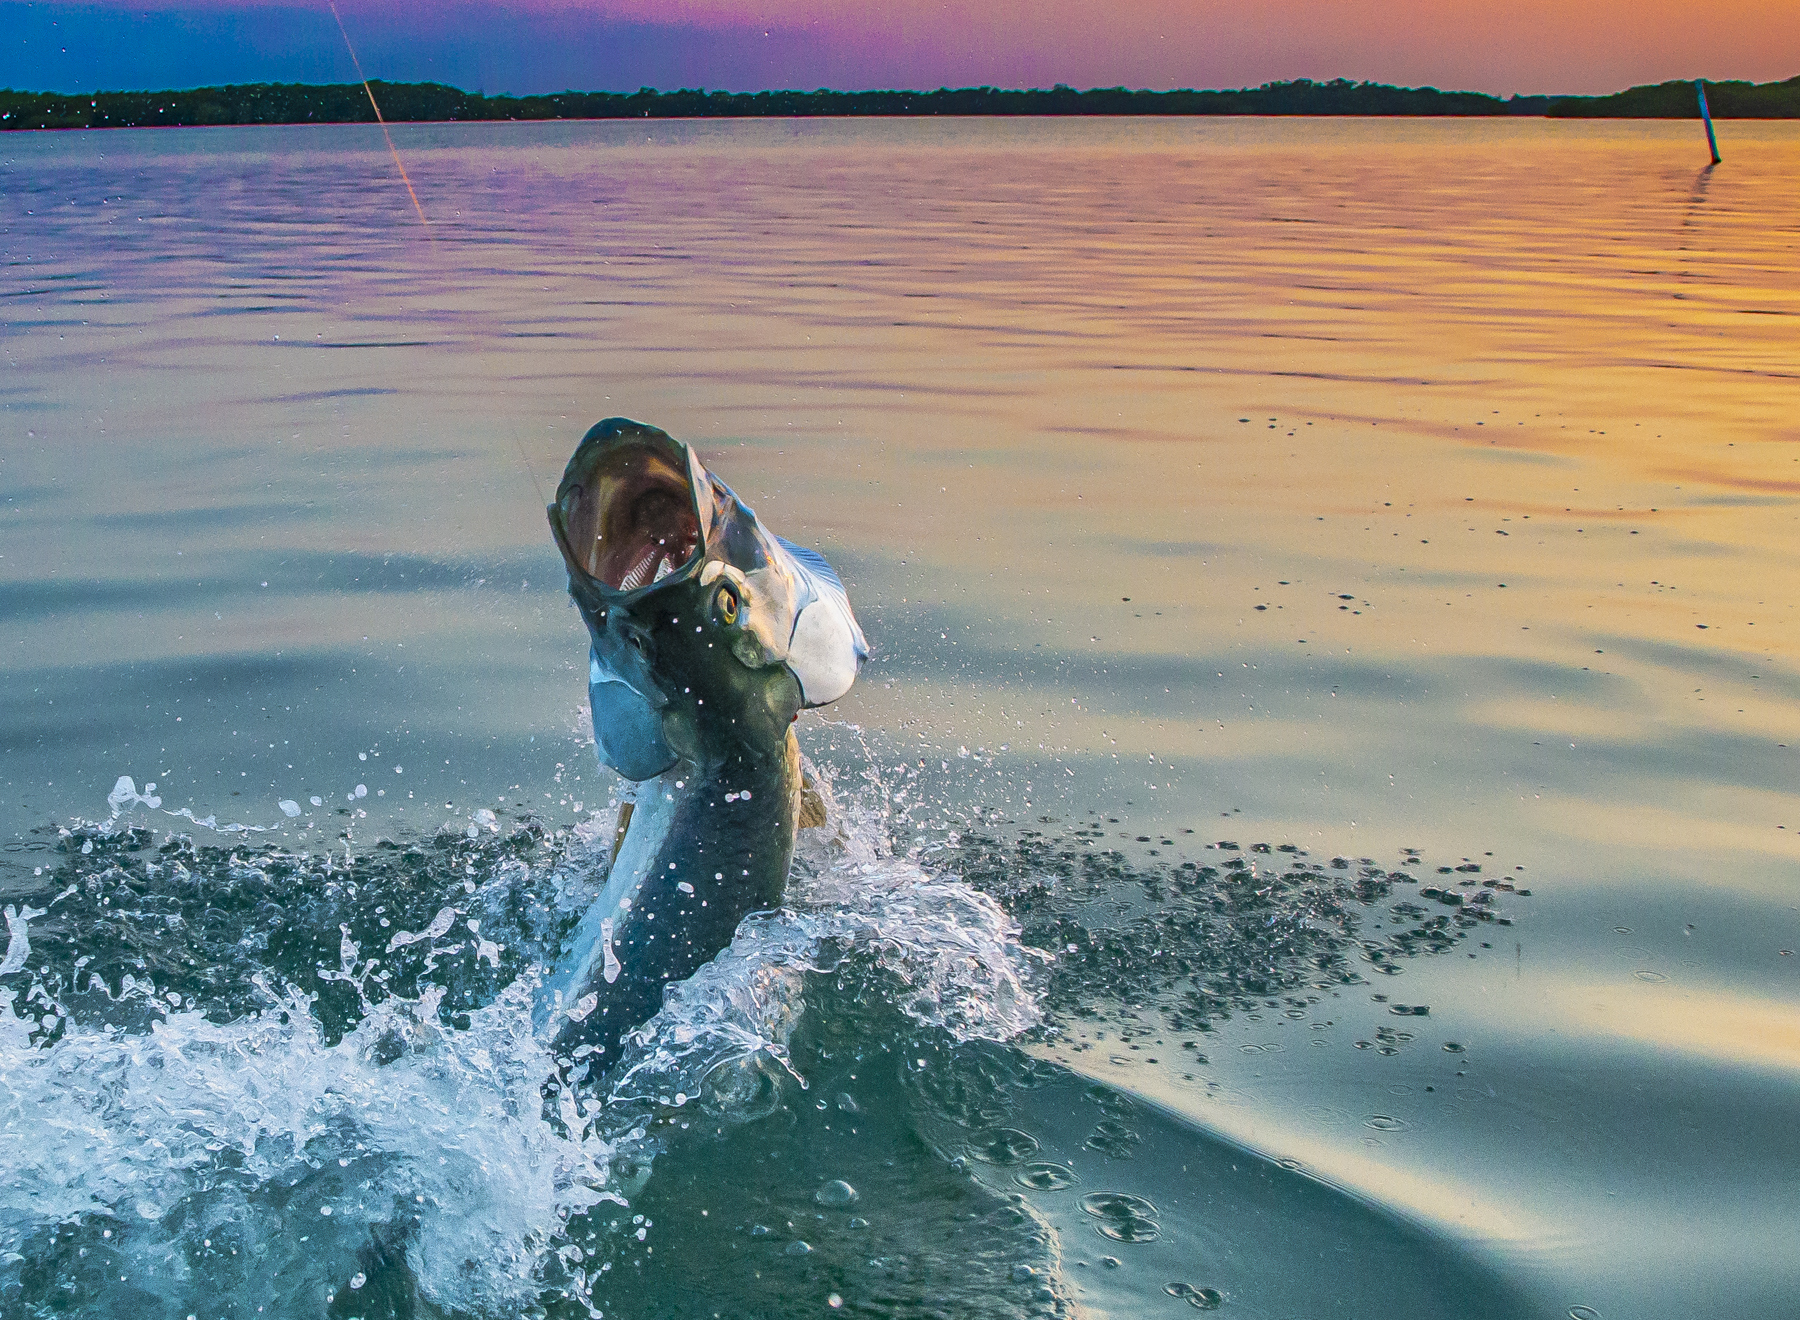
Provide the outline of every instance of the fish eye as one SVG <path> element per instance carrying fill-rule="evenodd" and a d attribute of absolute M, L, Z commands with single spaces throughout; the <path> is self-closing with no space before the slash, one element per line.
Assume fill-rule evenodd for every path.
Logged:
<path fill-rule="evenodd" d="M 717 596 L 717 609 L 725 624 L 734 624 L 737 620 L 739 612 L 739 602 L 735 592 L 728 587 L 721 587 Z"/>

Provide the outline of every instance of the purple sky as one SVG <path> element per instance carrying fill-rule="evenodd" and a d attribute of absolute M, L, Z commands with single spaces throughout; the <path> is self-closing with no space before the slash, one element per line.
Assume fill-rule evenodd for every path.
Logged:
<path fill-rule="evenodd" d="M 1499 0 L 1487 4 L 1454 0 L 901 0 L 875 4 L 835 0 L 512 0 L 341 0 L 340 9 L 370 76 L 401 80 L 432 79 L 492 92 L 692 86 L 749 90 L 768 87 L 1031 86 L 1236 87 L 1292 77 L 1347 77 L 1497 92 L 1595 92 L 1674 77 L 1777 79 L 1800 73 L 1800 1 L 1728 0 L 1705 7 L 1682 0 Z M 155 0 L 134 5 L 67 0 L 0 0 L 0 86 L 46 90 L 187 86 L 233 81 L 342 81 L 353 74 L 325 0 Z"/>

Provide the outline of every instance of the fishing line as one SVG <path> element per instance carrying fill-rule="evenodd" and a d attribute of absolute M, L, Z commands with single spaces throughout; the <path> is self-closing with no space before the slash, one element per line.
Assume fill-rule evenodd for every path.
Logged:
<path fill-rule="evenodd" d="M 421 205 L 372 90 L 334 0 L 326 0 L 340 31 L 358 77 L 367 95 L 391 155 L 421 223 L 425 225 L 428 238 L 434 238 Z M 523 465 L 535 488 L 541 501 L 546 503 L 544 487 L 531 465 L 523 444 L 515 429 L 513 437 Z"/>
<path fill-rule="evenodd" d="M 531 464 L 526 450 L 518 431 L 515 425 L 510 432 L 520 455 L 521 461 L 537 492 L 540 502 L 548 505 L 544 487 Z"/>
<path fill-rule="evenodd" d="M 326 0 L 340 30 L 358 76 L 365 90 L 393 160 L 411 199 L 421 224 L 426 226 L 428 238 L 431 232 L 417 195 L 402 162 L 368 80 L 364 74 L 357 56 L 334 0 Z"/>

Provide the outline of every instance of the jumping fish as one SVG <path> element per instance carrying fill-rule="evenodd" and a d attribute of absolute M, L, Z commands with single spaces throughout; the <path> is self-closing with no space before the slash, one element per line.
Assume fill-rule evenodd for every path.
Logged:
<path fill-rule="evenodd" d="M 568 464 L 547 517 L 568 570 L 570 594 L 591 636 L 589 695 L 599 759 L 636 785 L 621 810 L 606 884 L 541 984 L 535 1006 L 538 1024 L 564 1057 L 596 1056 L 599 1071 L 618 1057 L 619 1039 L 661 1007 L 664 986 L 685 979 L 728 944 L 744 915 L 780 904 L 802 811 L 802 770 L 792 726 L 801 709 L 832 703 L 849 690 L 869 652 L 841 581 L 822 556 L 770 534 L 737 496 L 703 467 L 689 446 L 650 426 L 611 417 L 587 432 Z"/>

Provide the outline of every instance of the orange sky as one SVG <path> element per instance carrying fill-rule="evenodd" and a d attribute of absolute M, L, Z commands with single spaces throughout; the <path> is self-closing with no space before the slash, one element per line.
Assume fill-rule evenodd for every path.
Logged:
<path fill-rule="evenodd" d="M 1705 5 L 1678 0 L 1498 0 L 1111 0 L 711 0 L 535 0 L 535 7 L 703 27 L 809 28 L 823 37 L 845 77 L 819 80 L 836 85 L 859 81 L 852 72 L 902 64 L 943 67 L 943 77 L 921 82 L 1153 86 L 1238 86 L 1279 78 L 1344 76 L 1492 91 L 1606 91 L 1671 77 L 1778 79 L 1800 74 L 1800 0 L 1733 0 Z"/>
<path fill-rule="evenodd" d="M 1665 0 L 1493 0 L 889 0 L 338 0 L 346 22 L 383 78 L 433 77 L 500 90 L 696 85 L 743 90 L 771 87 L 1029 86 L 1236 87 L 1295 77 L 1341 77 L 1494 92 L 1604 92 L 1675 77 L 1781 79 L 1800 74 L 1800 0 L 1732 0 L 1706 5 Z M 159 85 L 262 78 L 308 80 L 339 75 L 340 38 L 319 0 L 0 0 L 0 18 L 21 17 L 13 41 L 0 40 L 0 81 L 121 85 L 138 78 Z M 25 36 L 26 18 L 43 30 Z"/>

